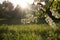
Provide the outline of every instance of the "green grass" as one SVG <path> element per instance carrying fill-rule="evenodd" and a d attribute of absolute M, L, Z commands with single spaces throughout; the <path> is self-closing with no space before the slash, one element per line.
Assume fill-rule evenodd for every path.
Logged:
<path fill-rule="evenodd" d="M 60 40 L 60 28 L 59 30 L 55 30 L 55 32 L 51 27 L 46 24 L 31 24 L 27 25 L 29 24 L 23 25 L 8 25 L 4 24 L 0 26 L 0 40 Z M 58 23 L 57 25 L 59 25 Z"/>

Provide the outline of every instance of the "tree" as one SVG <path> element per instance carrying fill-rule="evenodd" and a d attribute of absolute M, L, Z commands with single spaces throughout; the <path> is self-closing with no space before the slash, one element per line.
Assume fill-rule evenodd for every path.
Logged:
<path fill-rule="evenodd" d="M 45 20 L 52 28 L 58 28 L 56 27 L 55 21 L 57 19 L 57 20 L 60 18 L 59 14 L 60 15 L 58 10 L 59 10 L 60 6 L 59 4 L 60 4 L 60 2 L 58 0 L 49 0 L 47 1 L 47 0 L 44 0 L 45 3 L 46 3 L 46 5 L 41 4 L 41 0 L 40 3 L 37 3 L 38 5 L 41 5 L 41 6 L 39 6 L 39 10 L 38 11 L 40 13 L 38 16 L 42 17 L 40 15 L 41 13 L 40 11 L 42 11 L 43 14 L 44 15 L 45 12 L 45 16 L 44 17 L 45 17 Z M 43 5 L 43 6 L 42 6 Z M 53 11 L 54 10 L 54 11 Z M 54 15 L 55 14 L 55 15 Z"/>
<path fill-rule="evenodd" d="M 2 18 L 11 18 L 12 16 L 13 6 L 11 2 L 7 2 L 5 1 L 0 5 L 2 5 L 1 9 L 2 13 L 1 12 Z"/>

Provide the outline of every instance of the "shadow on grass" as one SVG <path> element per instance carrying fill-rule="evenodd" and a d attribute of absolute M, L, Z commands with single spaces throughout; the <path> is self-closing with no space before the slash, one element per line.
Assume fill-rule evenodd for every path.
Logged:
<path fill-rule="evenodd" d="M 0 20 L 0 25 L 6 24 L 9 25 L 20 25 L 21 23 L 22 22 L 18 19 L 9 19 L 7 20 Z M 45 24 L 46 23 L 45 20 L 42 20 L 37 23 L 38 24 Z M 59 19 L 55 19 L 54 22 L 59 23 L 60 21 L 60 17 Z M 35 23 L 29 23 L 32 24 L 37 24 Z"/>
<path fill-rule="evenodd" d="M 13 25 L 11 24 L 16 25 L 20 25 L 22 23 L 18 20 L 0 20 L 0 25 L 6 24 L 9 25 Z"/>

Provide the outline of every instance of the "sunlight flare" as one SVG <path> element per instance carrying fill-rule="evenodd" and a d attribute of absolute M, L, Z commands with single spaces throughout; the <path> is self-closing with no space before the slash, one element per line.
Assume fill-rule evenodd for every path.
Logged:
<path fill-rule="evenodd" d="M 28 7 L 27 3 L 25 1 L 21 0 L 18 5 L 22 7 L 23 8 L 24 8 Z"/>
<path fill-rule="evenodd" d="M 28 4 L 33 4 L 34 0 L 25 0 L 25 2 L 30 3 Z"/>
<path fill-rule="evenodd" d="M 33 4 L 34 0 L 8 0 L 13 3 L 13 4 L 15 8 L 18 4 L 21 8 L 27 8 L 28 6 L 28 4 Z"/>

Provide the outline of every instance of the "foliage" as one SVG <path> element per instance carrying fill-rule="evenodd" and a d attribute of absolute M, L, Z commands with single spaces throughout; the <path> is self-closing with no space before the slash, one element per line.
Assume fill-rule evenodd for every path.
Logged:
<path fill-rule="evenodd" d="M 4 18 L 4 19 L 7 19 L 12 21 L 12 20 L 15 20 L 16 21 L 17 20 L 17 21 L 20 20 L 21 21 L 22 18 L 29 18 L 29 17 L 26 17 L 26 15 L 33 14 L 34 16 L 37 16 L 38 19 L 38 23 L 41 23 L 41 20 L 44 20 L 42 22 L 45 23 L 45 19 L 46 17 L 45 16 L 48 15 L 52 20 L 54 20 L 55 23 L 55 19 L 59 19 L 60 18 L 60 11 L 59 10 L 60 10 L 60 1 L 57 0 L 42 0 L 40 1 L 40 0 L 35 0 L 35 1 L 38 1 L 41 2 L 44 1 L 46 4 L 45 5 L 42 5 L 42 4 L 41 5 L 37 5 L 35 6 L 35 5 L 30 5 L 30 9 L 25 9 L 24 10 L 20 8 L 19 5 L 16 6 L 16 8 L 14 8 L 13 4 L 11 2 L 4 1 L 2 4 L 0 4 L 0 18 Z M 34 11 L 36 11 L 34 12 Z M 28 14 L 28 13 L 30 13 Z M 34 11 L 33 11 L 34 10 Z M 30 12 L 29 11 L 30 11 Z M 33 11 L 33 12 L 32 11 Z M 32 12 L 32 13 L 31 13 Z"/>
<path fill-rule="evenodd" d="M 5 25 L 4 23 L 3 25 L 0 25 L 0 40 L 60 40 L 60 23 L 56 23 L 56 27 L 59 27 L 55 29 L 54 23 L 55 24 L 55 21 L 56 19 L 60 21 L 59 19 L 60 18 L 60 1 L 57 0 L 48 0 L 49 1 L 45 0 L 46 4 L 45 6 L 40 6 L 40 5 L 38 5 L 35 7 L 36 8 L 36 11 L 35 11 L 35 16 L 37 16 L 38 17 L 38 23 L 40 22 L 40 23 L 42 23 L 46 21 L 49 25 L 46 24 L 46 23 L 45 24 L 30 24 L 28 25 L 28 24 L 24 25 L 22 24 L 22 25 Z M 7 19 L 5 23 L 10 24 L 12 21 L 14 24 L 15 22 L 17 23 L 18 22 L 20 23 L 21 19 L 26 17 L 25 17 L 27 13 L 30 13 L 30 12 L 28 12 L 28 9 L 27 12 L 23 10 L 22 12 L 21 8 L 17 5 L 17 7 L 14 9 L 14 8 L 13 6 L 12 3 L 9 2 L 8 3 L 4 1 L 3 4 L 0 4 L 0 18 L 4 18 L 4 19 Z M 0 22 L 1 24 L 4 22 L 3 20 Z M 49 25 L 51 25 L 53 28 L 51 28 Z M 28 18 L 30 18 L 28 14 Z M 44 0 L 41 0 L 41 1 L 44 1 Z M 32 7 L 32 10 L 33 10 L 33 7 Z M 7 21 L 9 22 L 7 23 Z M 37 0 L 40 1 L 40 0 Z M 47 20 L 44 20 L 47 19 Z M 38 10 L 38 9 L 40 9 Z M 26 12 L 26 14 L 25 13 Z M 58 16 L 56 17 L 56 16 Z M 42 20 L 40 21 L 40 20 Z M 34 14 L 34 13 L 33 13 Z M 53 14 L 53 15 L 52 15 Z M 54 14 L 55 14 L 55 15 Z M 26 18 L 27 18 L 27 17 Z M 53 28 L 54 28 L 54 29 Z"/>
<path fill-rule="evenodd" d="M 16 23 L 17 22 L 17 23 L 20 23 L 21 18 L 23 18 L 24 17 L 24 14 L 21 12 L 21 10 L 19 9 L 19 6 L 17 6 L 15 9 L 13 5 L 11 2 L 7 2 L 5 1 L 2 4 L 0 4 L 0 19 L 2 18 L 2 19 L 6 19 L 6 21 L 5 20 L 4 21 L 2 21 L 2 23 L 5 21 L 6 24 L 8 22 L 8 25 L 9 23 Z M 0 20 L 1 21 L 1 20 Z"/>

